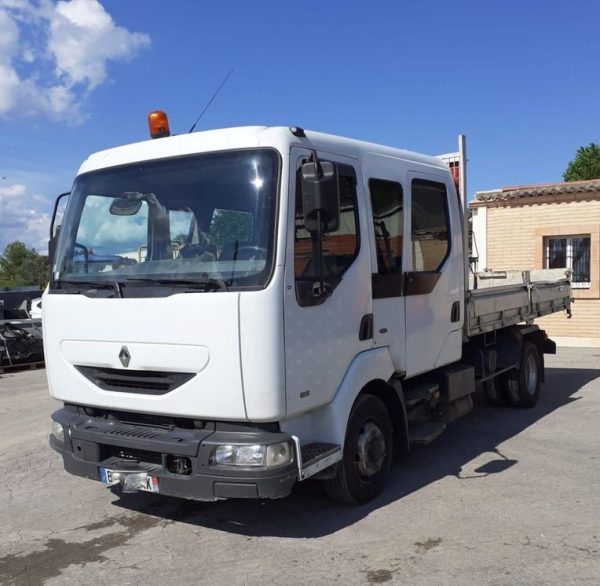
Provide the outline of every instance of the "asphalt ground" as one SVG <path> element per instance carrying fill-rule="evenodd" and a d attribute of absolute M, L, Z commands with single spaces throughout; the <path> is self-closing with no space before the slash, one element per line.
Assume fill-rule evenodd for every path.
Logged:
<path fill-rule="evenodd" d="M 0 585 L 75 584 L 332 584 L 404 583 L 415 584 L 600 584 L 600 349 L 560 348 L 556 356 L 547 357 L 547 377 L 538 406 L 527 411 L 487 406 L 479 399 L 472 413 L 452 424 L 433 444 L 415 449 L 407 460 L 394 466 L 388 488 L 376 501 L 361 507 L 346 507 L 328 500 L 317 482 L 301 483 L 287 500 L 277 501 L 222 501 L 214 503 L 191 502 L 142 493 L 117 495 L 99 483 L 65 474 L 60 457 L 47 446 L 50 413 L 59 405 L 48 396 L 44 369 L 0 375 Z"/>

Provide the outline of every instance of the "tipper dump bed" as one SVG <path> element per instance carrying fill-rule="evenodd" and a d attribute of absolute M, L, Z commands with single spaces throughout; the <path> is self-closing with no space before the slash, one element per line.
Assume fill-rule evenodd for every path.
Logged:
<path fill-rule="evenodd" d="M 519 271 L 498 271 L 478 273 L 471 276 L 466 297 L 466 308 L 465 333 L 468 338 L 520 323 L 532 323 L 534 319 L 561 311 L 566 311 L 570 318 L 571 290 L 569 274 L 565 269 L 547 269 L 543 270 Z"/>

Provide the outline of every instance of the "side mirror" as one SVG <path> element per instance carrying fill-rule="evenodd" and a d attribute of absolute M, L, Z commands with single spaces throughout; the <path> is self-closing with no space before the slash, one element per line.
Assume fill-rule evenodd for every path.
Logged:
<path fill-rule="evenodd" d="M 301 183 L 304 221 L 306 230 L 312 233 L 319 232 L 324 233 L 336 231 L 339 227 L 340 211 L 340 201 L 338 175 L 338 170 L 335 163 L 326 161 L 305 162 L 301 167 Z"/>

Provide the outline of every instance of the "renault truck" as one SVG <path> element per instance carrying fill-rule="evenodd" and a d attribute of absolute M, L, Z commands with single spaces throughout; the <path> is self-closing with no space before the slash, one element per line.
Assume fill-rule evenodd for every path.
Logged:
<path fill-rule="evenodd" d="M 383 490 L 392 465 L 417 444 L 429 444 L 454 420 L 472 411 L 474 393 L 481 389 L 491 403 L 529 409 L 536 404 L 544 376 L 544 354 L 555 352 L 555 345 L 534 322 L 540 316 L 571 309 L 570 281 L 564 270 L 524 271 L 491 275 L 473 272 L 470 256 L 463 149 L 451 160 L 293 127 L 238 127 L 170 136 L 166 117 L 158 111 L 150 116 L 152 139 L 94 153 L 79 168 L 59 225 L 55 206 L 50 239 L 51 278 L 43 299 L 43 337 L 50 394 L 63 404 L 52 416 L 51 447 L 62 456 L 66 471 L 128 492 L 143 491 L 206 501 L 232 498 L 273 499 L 288 496 L 297 482 L 320 480 L 331 497 L 353 505 L 370 501 Z"/>

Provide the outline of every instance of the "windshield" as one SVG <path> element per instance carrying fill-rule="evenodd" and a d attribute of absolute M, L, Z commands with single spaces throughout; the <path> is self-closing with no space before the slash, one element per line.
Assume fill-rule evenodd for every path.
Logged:
<path fill-rule="evenodd" d="M 90 284 L 120 287 L 142 283 L 156 285 L 218 283 L 211 290 L 264 287 L 270 278 L 274 252 L 275 215 L 279 170 L 279 157 L 273 149 L 229 151 L 144 162 L 84 174 L 77 178 L 61 228 L 51 289 Z"/>

